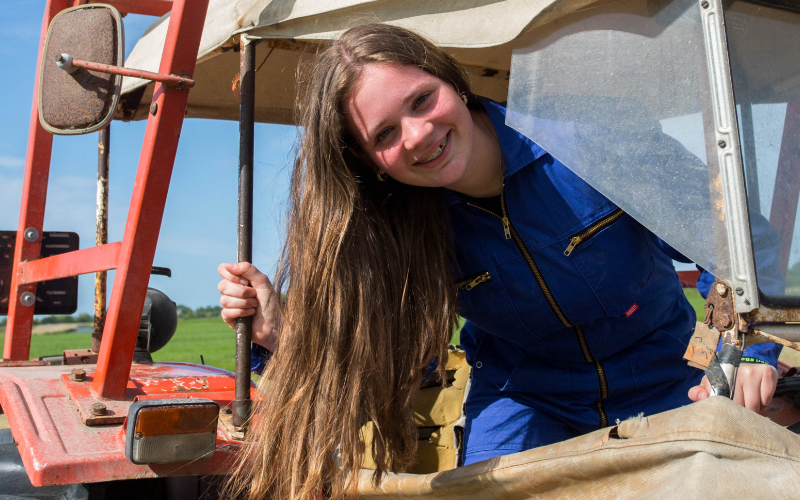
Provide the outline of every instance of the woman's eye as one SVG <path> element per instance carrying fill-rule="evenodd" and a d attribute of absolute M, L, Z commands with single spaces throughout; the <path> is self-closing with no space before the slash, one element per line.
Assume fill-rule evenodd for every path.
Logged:
<path fill-rule="evenodd" d="M 390 133 L 392 129 L 388 128 L 383 130 L 377 135 L 375 139 L 375 143 L 377 144 L 383 141 Z"/>
<path fill-rule="evenodd" d="M 420 96 L 416 99 L 414 103 L 414 107 L 415 109 L 424 103 L 430 95 L 430 94 L 427 93 Z"/>

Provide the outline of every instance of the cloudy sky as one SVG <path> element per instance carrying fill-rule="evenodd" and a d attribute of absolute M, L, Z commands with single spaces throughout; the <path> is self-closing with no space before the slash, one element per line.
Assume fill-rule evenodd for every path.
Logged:
<path fill-rule="evenodd" d="M 167 293 L 174 301 L 194 308 L 218 303 L 216 266 L 223 261 L 233 261 L 236 257 L 238 126 L 236 122 L 188 119 L 184 123 L 154 264 L 172 269 L 172 278 L 153 276 L 149 285 Z M 0 123 L 0 231 L 17 229 L 41 23 L 45 4 L 43 0 L 4 0 L 0 24 L 0 67 L 4 68 L 2 116 Z M 55 136 L 44 229 L 78 232 L 82 248 L 94 245 L 97 153 L 97 137 L 97 133 L 75 137 Z M 289 173 L 287 165 L 296 134 L 294 127 L 257 124 L 255 159 L 254 263 L 270 275 L 274 273 L 279 253 Z M 111 130 L 109 242 L 122 238 L 146 122 L 124 123 L 114 121 Z M 126 52 L 130 52 L 136 41 L 155 18 L 144 16 L 126 16 Z M 78 312 L 93 313 L 93 274 L 80 277 Z"/>

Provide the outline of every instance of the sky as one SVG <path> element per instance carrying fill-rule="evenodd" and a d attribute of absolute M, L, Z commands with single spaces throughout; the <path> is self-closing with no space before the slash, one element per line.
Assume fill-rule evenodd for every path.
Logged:
<path fill-rule="evenodd" d="M 150 286 L 165 292 L 173 301 L 193 308 L 219 304 L 217 264 L 236 260 L 238 123 L 232 121 L 185 119 L 153 265 L 171 268 L 173 277 L 151 276 Z M 6 69 L 0 86 L 3 95 L 0 125 L 0 230 L 17 230 L 41 24 L 45 4 L 43 0 L 4 0 L 0 22 L 0 67 Z M 44 231 L 70 231 L 79 233 L 81 249 L 94 245 L 97 160 L 97 133 L 80 136 L 55 136 L 54 140 L 44 225 Z M 291 153 L 297 135 L 295 127 L 256 123 L 254 163 L 254 263 L 272 278 L 275 271 L 282 241 L 284 213 L 288 193 Z M 109 243 L 122 239 L 146 123 L 113 121 L 111 127 L 109 190 Z M 125 18 L 126 56 L 155 17 L 130 15 Z M 78 313 L 93 313 L 94 274 L 79 277 Z M 114 274 L 110 271 L 108 292 L 109 298 Z"/>

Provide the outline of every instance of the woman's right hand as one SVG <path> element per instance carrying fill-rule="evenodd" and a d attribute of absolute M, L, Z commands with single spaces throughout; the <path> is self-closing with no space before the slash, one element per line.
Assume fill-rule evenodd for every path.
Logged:
<path fill-rule="evenodd" d="M 219 265 L 218 272 L 223 279 L 219 282 L 218 289 L 222 295 L 219 302 L 223 308 L 221 315 L 222 319 L 234 330 L 236 318 L 253 316 L 252 321 L 252 341 L 272 351 L 275 349 L 280 328 L 282 309 L 280 298 L 269 279 L 252 264 L 245 262 L 241 263 L 223 263 Z"/>

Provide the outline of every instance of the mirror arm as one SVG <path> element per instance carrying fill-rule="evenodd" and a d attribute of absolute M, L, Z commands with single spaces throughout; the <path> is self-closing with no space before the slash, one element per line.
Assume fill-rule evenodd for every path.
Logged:
<path fill-rule="evenodd" d="M 89 70 L 112 74 L 140 78 L 155 81 L 179 90 L 192 88 L 196 84 L 193 79 L 172 75 L 166 75 L 140 70 L 75 59 L 71 55 L 61 53 L 56 58 L 56 62 L 59 68 L 71 74 L 81 68 Z"/>

